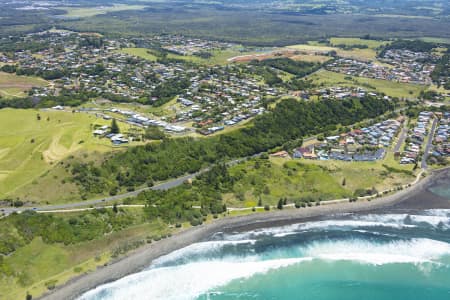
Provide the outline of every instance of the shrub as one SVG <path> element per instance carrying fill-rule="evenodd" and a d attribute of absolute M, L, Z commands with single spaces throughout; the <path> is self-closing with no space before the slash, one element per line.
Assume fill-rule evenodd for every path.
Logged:
<path fill-rule="evenodd" d="M 53 290 L 56 286 L 57 280 L 51 280 L 45 283 L 45 284 L 48 290 Z"/>

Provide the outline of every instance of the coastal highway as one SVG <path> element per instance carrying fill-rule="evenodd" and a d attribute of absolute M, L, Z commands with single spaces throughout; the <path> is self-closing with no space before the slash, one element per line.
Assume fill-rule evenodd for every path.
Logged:
<path fill-rule="evenodd" d="M 431 129 L 429 133 L 427 143 L 424 152 L 422 156 L 421 167 L 425 171 L 428 167 L 427 163 L 427 159 L 429 155 L 430 150 L 431 150 L 434 133 L 436 129 L 438 123 L 438 119 L 436 118 L 434 118 Z"/>
<path fill-rule="evenodd" d="M 72 209 L 89 206 L 95 206 L 95 205 L 108 203 L 124 199 L 130 197 L 136 196 L 141 192 L 147 190 L 166 190 L 180 185 L 187 180 L 191 179 L 208 170 L 208 167 L 196 173 L 190 174 L 155 185 L 153 187 L 149 187 L 141 188 L 131 192 L 124 193 L 119 195 L 96 199 L 70 203 L 41 206 L 31 207 L 22 207 L 16 208 L 10 207 L 0 208 L 1 212 L 6 215 L 10 214 L 14 212 L 20 212 L 26 210 L 42 211 L 61 210 Z"/>
<path fill-rule="evenodd" d="M 157 184 L 151 187 L 145 187 L 137 189 L 133 191 L 113 196 L 77 202 L 41 206 L 11 207 L 4 207 L 0 208 L 0 214 L 8 215 L 14 212 L 21 212 L 25 210 L 43 211 L 47 212 L 52 211 L 69 210 L 84 207 L 96 206 L 114 202 L 128 198 L 137 196 L 140 193 L 147 190 L 167 190 L 182 185 L 187 180 L 192 179 L 203 173 L 208 171 L 211 167 L 207 167 L 195 173 L 186 175 Z M 246 160 L 248 158 L 240 158 L 227 162 L 226 165 L 231 166 Z M 263 153 L 259 153 L 248 157 L 252 158 L 260 156 Z"/>

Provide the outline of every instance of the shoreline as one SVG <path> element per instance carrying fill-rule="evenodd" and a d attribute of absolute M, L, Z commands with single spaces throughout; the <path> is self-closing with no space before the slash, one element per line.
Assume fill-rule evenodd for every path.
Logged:
<path fill-rule="evenodd" d="M 305 208 L 280 210 L 234 217 L 226 217 L 207 224 L 188 228 L 168 238 L 143 246 L 114 262 L 93 272 L 88 273 L 72 279 L 52 291 L 37 298 L 44 300 L 75 299 L 84 293 L 101 285 L 112 282 L 131 274 L 139 272 L 150 266 L 153 260 L 194 243 L 204 241 L 217 232 L 246 231 L 260 228 L 281 226 L 344 213 L 361 213 L 379 210 L 383 208 L 388 208 L 402 210 L 436 208 L 443 203 L 442 198 L 427 192 L 427 188 L 435 183 L 441 178 L 450 174 L 450 168 L 432 171 L 429 175 L 410 187 L 387 196 L 350 203 L 349 202 L 324 205 Z M 430 202 L 423 203 L 424 196 L 430 197 Z M 450 209 L 450 200 L 447 205 Z"/>

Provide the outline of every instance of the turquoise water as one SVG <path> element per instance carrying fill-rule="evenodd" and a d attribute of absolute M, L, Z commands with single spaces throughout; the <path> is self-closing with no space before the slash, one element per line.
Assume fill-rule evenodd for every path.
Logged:
<path fill-rule="evenodd" d="M 99 287 L 83 295 L 80 299 L 87 300 L 114 299 L 202 299 L 343 299 L 347 300 L 372 299 L 450 299 L 450 210 L 426 210 L 407 214 L 394 213 L 362 215 L 343 215 L 324 220 L 234 234 L 217 234 L 208 241 L 198 243 L 174 252 L 155 261 L 147 270 Z"/>

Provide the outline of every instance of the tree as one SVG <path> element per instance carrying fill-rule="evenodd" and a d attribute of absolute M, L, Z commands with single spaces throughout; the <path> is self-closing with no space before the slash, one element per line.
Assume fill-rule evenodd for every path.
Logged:
<path fill-rule="evenodd" d="M 116 119 L 113 119 L 111 125 L 111 133 L 116 134 L 120 133 L 120 129 L 117 123 Z"/>
<path fill-rule="evenodd" d="M 37 120 L 40 121 L 41 119 L 41 117 L 39 113 L 36 115 Z"/>
<path fill-rule="evenodd" d="M 279 210 L 283 209 L 283 200 L 284 199 L 280 198 L 277 205 L 277 209 L 279 209 Z"/>
<path fill-rule="evenodd" d="M 26 299 L 27 300 L 32 300 L 32 295 L 27 292 Z"/>
<path fill-rule="evenodd" d="M 345 186 L 346 184 L 346 178 L 343 178 L 342 182 L 342 186 Z"/>
<path fill-rule="evenodd" d="M 116 203 L 114 203 L 113 207 L 113 211 L 114 213 L 118 213 L 118 208 Z"/>
<path fill-rule="evenodd" d="M 165 138 L 166 136 L 164 132 L 159 128 L 156 126 L 149 126 L 146 130 L 144 135 L 145 139 L 156 140 L 161 140 Z"/>

